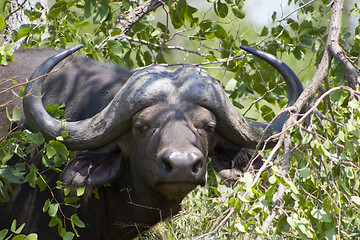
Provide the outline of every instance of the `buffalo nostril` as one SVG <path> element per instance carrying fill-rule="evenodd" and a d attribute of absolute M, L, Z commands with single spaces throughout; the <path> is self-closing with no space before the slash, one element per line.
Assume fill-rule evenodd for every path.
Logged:
<path fill-rule="evenodd" d="M 163 159 L 162 163 L 166 171 L 170 173 L 172 171 L 173 167 L 172 166 L 167 159 Z"/>
<path fill-rule="evenodd" d="M 192 172 L 196 174 L 197 173 L 198 173 L 200 168 L 202 167 L 202 163 L 201 160 L 199 160 L 193 165 L 192 170 Z"/>

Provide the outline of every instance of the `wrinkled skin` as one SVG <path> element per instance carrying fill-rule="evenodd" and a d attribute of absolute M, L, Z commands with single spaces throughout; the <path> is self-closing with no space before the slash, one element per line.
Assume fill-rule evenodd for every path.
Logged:
<path fill-rule="evenodd" d="M 241 146 L 235 145 L 222 138 L 216 131 L 217 120 L 214 114 L 205 108 L 186 101 L 180 101 L 170 94 L 170 99 L 145 108 L 137 112 L 131 119 L 131 128 L 110 144 L 94 150 L 76 151 L 74 159 L 69 162 L 60 177 L 64 185 L 87 186 L 86 194 L 82 198 L 82 206 L 77 212 L 72 208 L 63 205 L 62 210 L 67 217 L 76 212 L 87 225 L 85 229 L 78 229 L 82 239 L 129 239 L 160 221 L 176 214 L 180 209 L 179 204 L 186 194 L 199 185 L 205 185 L 206 158 L 213 156 L 213 163 L 216 171 L 236 169 L 240 171 L 246 167 L 252 153 Z M 44 105 L 54 102 L 60 104 L 65 100 L 67 108 L 66 117 L 75 120 L 85 119 L 95 114 L 104 108 L 132 73 L 121 68 L 83 59 L 71 63 L 53 76 L 50 75 L 43 89 L 45 93 L 43 100 Z M 16 187 L 10 203 L 0 205 L 0 229 L 8 228 L 14 217 L 19 222 L 26 222 L 24 233 L 37 232 L 40 239 L 53 239 L 57 234 L 57 228 L 48 228 L 49 217 L 42 211 L 42 207 L 49 194 L 48 190 L 41 192 L 24 184 Z M 5 68 L 0 68 L 1 79 L 8 78 L 10 72 L 19 76 L 18 82 L 22 82 L 42 60 L 53 54 L 52 50 L 31 52 L 15 54 L 15 62 Z M 54 186 L 58 176 L 55 172 L 46 171 L 50 186 Z M 92 188 L 99 186 L 99 200 L 91 194 Z M 27 122 L 23 119 L 17 124 L 21 128 Z M 56 191 L 56 197 L 61 201 L 62 193 Z M 24 71 L 20 70 L 24 64 L 28 64 Z M 102 187 L 106 183 L 111 183 L 110 187 Z M 247 156 L 240 160 L 238 156 Z M 36 59 L 28 58 L 36 55 Z M 3 124 L 7 120 L 1 119 Z M 18 69 L 12 71 L 6 69 Z"/>

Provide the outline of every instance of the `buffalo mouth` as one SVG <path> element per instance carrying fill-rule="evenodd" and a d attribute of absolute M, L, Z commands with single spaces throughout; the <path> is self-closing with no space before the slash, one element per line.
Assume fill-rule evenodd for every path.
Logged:
<path fill-rule="evenodd" d="M 161 181 L 156 184 L 156 189 L 163 194 L 171 198 L 177 199 L 181 198 L 181 199 L 185 197 L 188 193 L 197 187 L 198 185 L 203 186 L 205 185 L 205 182 L 195 181 Z"/>

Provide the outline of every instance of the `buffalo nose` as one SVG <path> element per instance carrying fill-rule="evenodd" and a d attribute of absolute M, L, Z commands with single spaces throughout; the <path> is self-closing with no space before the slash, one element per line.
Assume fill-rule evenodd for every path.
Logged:
<path fill-rule="evenodd" d="M 176 172 L 183 173 L 188 173 L 197 174 L 199 171 L 203 166 L 203 160 L 204 158 L 202 153 L 198 152 L 181 152 L 170 150 L 168 150 L 162 154 L 161 159 L 163 167 L 167 173 L 172 173 Z"/>

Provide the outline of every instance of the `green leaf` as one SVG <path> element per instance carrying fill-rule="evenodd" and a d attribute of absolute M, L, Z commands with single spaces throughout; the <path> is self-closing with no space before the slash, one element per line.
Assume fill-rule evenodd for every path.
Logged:
<path fill-rule="evenodd" d="M 10 229 L 10 231 L 14 233 L 16 229 L 16 226 L 17 222 L 15 218 L 12 222 Z"/>
<path fill-rule="evenodd" d="M 293 50 L 293 52 L 292 50 L 294 57 L 295 55 L 295 58 L 299 60 L 303 58 L 304 57 L 304 53 L 300 47 L 296 46 Z"/>
<path fill-rule="evenodd" d="M 352 196 L 350 197 L 351 201 L 360 206 L 360 197 L 356 196 Z"/>
<path fill-rule="evenodd" d="M 238 232 L 245 233 L 246 233 L 246 225 L 243 223 L 235 223 L 234 226 Z"/>
<path fill-rule="evenodd" d="M 69 136 L 67 131 L 62 131 L 61 134 L 62 137 L 65 138 Z"/>
<path fill-rule="evenodd" d="M 8 65 L 8 62 L 5 55 L 0 54 L 0 65 L 4 66 Z"/>
<path fill-rule="evenodd" d="M 58 207 L 59 207 L 57 203 L 52 203 L 49 207 L 48 213 L 50 215 L 48 216 L 55 217 L 58 211 Z"/>
<path fill-rule="evenodd" d="M 8 233 L 8 229 L 4 229 L 0 231 L 0 240 L 3 240 L 7 234 Z"/>
<path fill-rule="evenodd" d="M 174 9 L 173 8 L 170 12 L 171 21 L 174 28 L 177 29 L 184 25 L 184 20 L 180 12 L 180 10 Z"/>
<path fill-rule="evenodd" d="M 265 26 L 264 26 L 260 34 L 260 36 L 267 36 L 269 32 L 267 27 Z"/>
<path fill-rule="evenodd" d="M 299 24 L 292 19 L 290 17 L 289 19 L 288 17 L 287 22 L 290 26 L 293 31 L 298 31 L 299 25 Z"/>
<path fill-rule="evenodd" d="M 77 214 L 75 214 L 71 216 L 71 220 L 73 224 L 76 224 L 74 225 L 80 228 L 85 228 L 85 225 L 83 221 L 81 221 Z"/>
<path fill-rule="evenodd" d="M 63 156 L 68 156 L 69 154 L 69 152 L 65 145 L 61 142 L 54 140 L 50 140 L 52 141 L 49 141 L 50 146 L 54 148 L 56 152 L 62 155 Z"/>
<path fill-rule="evenodd" d="M 46 111 L 53 117 L 57 119 L 58 119 L 62 118 L 65 114 L 66 112 L 65 108 L 65 104 L 64 102 L 60 105 L 52 103 L 51 103 L 46 107 Z"/>
<path fill-rule="evenodd" d="M 331 216 L 325 211 L 322 209 L 314 209 L 311 211 L 311 215 L 315 218 L 323 222 L 330 223 L 332 220 Z"/>
<path fill-rule="evenodd" d="M 52 18 L 57 18 L 61 12 L 65 12 L 67 5 L 67 4 L 66 0 L 58 0 L 60 1 L 56 1 L 56 2 L 51 8 L 49 11 L 49 16 Z"/>
<path fill-rule="evenodd" d="M 269 183 L 272 184 L 276 183 L 276 177 L 277 176 L 273 175 L 269 178 Z"/>
<path fill-rule="evenodd" d="M 18 235 L 12 238 L 12 240 L 23 240 L 27 237 L 25 236 L 27 235 L 22 234 Z"/>
<path fill-rule="evenodd" d="M 266 105 L 262 105 L 264 106 L 261 106 L 260 111 L 261 109 L 261 114 L 264 120 L 266 121 L 270 121 L 275 117 L 275 113 L 273 112 L 272 108 Z"/>
<path fill-rule="evenodd" d="M 29 17 L 30 21 L 34 21 L 40 18 L 42 14 L 43 13 L 35 11 L 27 10 L 26 8 L 25 13 L 25 15 Z"/>
<path fill-rule="evenodd" d="M 215 6 L 215 12 L 219 17 L 224 18 L 227 16 L 228 12 L 228 6 L 224 3 L 223 3 L 219 0 L 214 4 Z"/>
<path fill-rule="evenodd" d="M 95 2 L 91 0 L 87 0 L 86 2 L 85 0 L 84 7 L 84 16 L 85 18 L 89 18 L 91 15 L 93 10 L 92 6 L 93 8 L 93 4 L 91 3 Z"/>
<path fill-rule="evenodd" d="M 76 189 L 77 195 L 78 197 L 83 195 L 85 191 L 85 186 L 81 187 L 79 187 Z"/>
<path fill-rule="evenodd" d="M 42 212 L 47 212 L 49 208 L 51 203 L 50 200 L 51 199 L 47 199 L 45 202 L 42 210 L 44 211 Z"/>
<path fill-rule="evenodd" d="M 33 133 L 27 130 L 24 130 L 23 133 L 23 140 L 29 143 L 32 143 L 38 145 L 36 146 L 41 146 L 45 141 L 44 137 L 42 136 L 41 132 Z"/>
<path fill-rule="evenodd" d="M 348 179 L 354 179 L 355 176 L 353 170 L 350 168 L 345 168 L 345 172 Z"/>
<path fill-rule="evenodd" d="M 22 168 L 21 170 L 18 166 L 16 167 L 8 167 L 1 169 L 0 167 L 0 176 L 1 176 L 10 182 L 13 183 L 17 184 L 21 184 L 25 182 L 25 180 L 24 176 L 25 172 L 24 173 Z"/>
<path fill-rule="evenodd" d="M 283 176 L 280 180 L 283 185 L 284 183 L 284 185 L 289 187 L 292 192 L 296 194 L 299 194 L 299 191 L 295 184 L 289 179 L 288 179 L 284 177 Z"/>
<path fill-rule="evenodd" d="M 282 35 L 281 36 L 285 43 L 290 44 L 292 44 L 292 39 L 289 34 L 287 30 L 283 29 Z"/>
<path fill-rule="evenodd" d="M 104 1 L 100 1 L 98 7 L 95 11 L 95 14 L 93 18 L 93 22 L 96 24 L 102 23 L 105 19 L 106 20 L 109 10 L 109 1 L 107 0 L 102 0 Z"/>
<path fill-rule="evenodd" d="M 4 51 L 5 49 L 5 55 L 12 59 L 13 59 L 14 48 L 13 47 L 11 44 L 8 44 L 6 45 Z"/>
<path fill-rule="evenodd" d="M 11 231 L 16 234 L 20 234 L 24 227 L 25 227 L 25 223 L 24 223 L 21 225 L 16 229 L 16 220 L 14 220 L 11 226 Z"/>
<path fill-rule="evenodd" d="M 274 11 L 271 17 L 272 21 L 275 22 L 277 13 L 278 12 Z"/>
<path fill-rule="evenodd" d="M 0 13 L 0 30 L 2 30 L 4 28 L 5 24 L 4 18 Z"/>
<path fill-rule="evenodd" d="M 74 238 L 75 234 L 71 232 L 66 232 L 63 237 L 63 240 L 72 240 Z"/>
<path fill-rule="evenodd" d="M 65 204 L 72 204 L 78 202 L 80 198 L 78 197 L 64 197 L 64 200 Z"/>
<path fill-rule="evenodd" d="M 233 14 L 239 19 L 244 19 L 246 15 L 246 12 L 244 10 L 240 9 L 236 6 L 232 6 L 231 11 L 232 9 Z"/>
<path fill-rule="evenodd" d="M 341 187 L 340 189 L 344 190 L 342 191 L 344 192 L 348 195 L 352 195 L 352 192 L 350 190 L 340 178 L 337 182 Z"/>
<path fill-rule="evenodd" d="M 228 34 L 227 33 L 224 28 L 220 25 L 219 24 L 215 24 L 213 28 L 214 28 L 215 35 L 218 39 L 222 39 L 226 38 Z"/>
<path fill-rule="evenodd" d="M 20 97 L 24 97 L 25 95 L 25 88 L 24 87 L 20 87 L 19 90 L 19 95 Z"/>
<path fill-rule="evenodd" d="M 38 239 L 38 235 L 36 233 L 32 233 L 27 236 L 26 237 L 24 240 L 37 240 Z"/>
<path fill-rule="evenodd" d="M 18 30 L 18 33 L 20 36 L 21 37 L 28 35 L 30 32 L 31 34 L 31 31 L 33 27 L 33 25 L 31 24 L 24 24 L 20 26 Z"/>
<path fill-rule="evenodd" d="M 52 217 L 49 222 L 49 226 L 48 224 L 49 227 L 53 227 L 59 224 L 60 224 L 61 227 L 61 220 L 57 217 Z"/>
<path fill-rule="evenodd" d="M 356 109 L 360 108 L 360 105 L 358 101 L 356 100 L 350 100 L 352 101 L 348 102 L 348 106 L 349 106 L 354 109 Z"/>
<path fill-rule="evenodd" d="M 38 187 L 39 187 L 40 191 L 44 191 L 46 189 L 47 185 L 42 178 L 38 177 L 35 182 Z"/>
<path fill-rule="evenodd" d="M 118 56 L 122 56 L 123 52 L 124 54 L 124 49 L 122 44 L 118 41 L 113 40 L 109 40 L 107 43 L 107 47 L 108 46 L 110 51 L 114 54 Z"/>
<path fill-rule="evenodd" d="M 29 184 L 30 186 L 34 188 L 36 185 L 35 186 L 36 182 L 37 176 L 35 172 L 30 172 L 30 173 L 26 175 L 25 179 Z"/>
<path fill-rule="evenodd" d="M 21 111 L 20 109 L 16 104 L 14 108 L 13 107 L 12 120 L 15 121 L 19 121 L 21 117 Z"/>
<path fill-rule="evenodd" d="M 51 158 L 55 156 L 57 152 L 56 151 L 52 146 L 48 145 L 46 149 L 46 156 L 49 158 Z"/>
<path fill-rule="evenodd" d="M 1 180 L 0 183 L 0 203 L 4 203 L 9 202 L 10 198 L 8 191 L 8 189 L 12 189 L 7 186 L 11 186 L 6 182 L 6 180 L 4 181 L 5 185 L 4 185 Z"/>
<path fill-rule="evenodd" d="M 62 190 L 64 191 L 64 195 L 66 196 L 71 192 L 72 188 L 72 186 L 67 186 Z"/>
<path fill-rule="evenodd" d="M 90 25 L 90 23 L 86 21 L 81 23 L 75 24 L 75 27 L 79 29 L 84 28 Z"/>
<path fill-rule="evenodd" d="M 311 174 L 308 168 L 305 168 L 299 171 L 299 172 L 301 176 L 305 179 L 309 179 L 311 175 Z"/>

